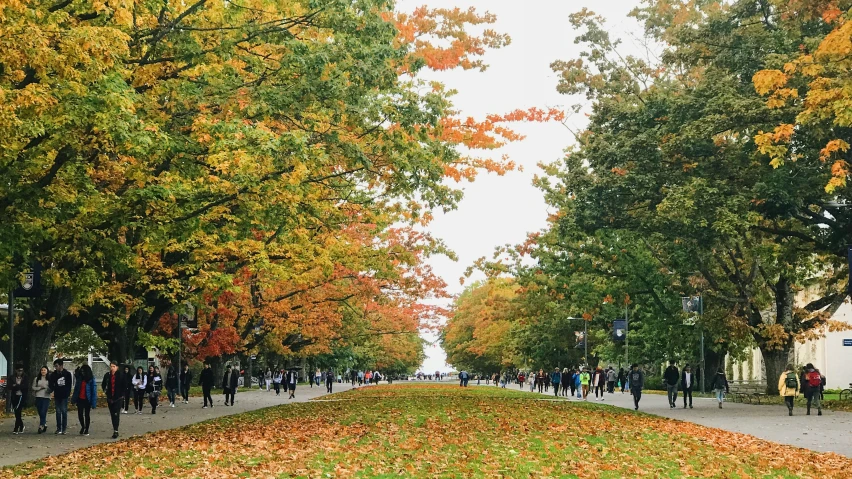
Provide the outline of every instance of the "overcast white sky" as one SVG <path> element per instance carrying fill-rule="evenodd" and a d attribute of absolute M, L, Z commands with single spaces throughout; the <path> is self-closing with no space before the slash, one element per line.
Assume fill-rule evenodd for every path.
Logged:
<path fill-rule="evenodd" d="M 569 14 L 586 7 L 606 17 L 608 28 L 616 36 L 625 29 L 636 31 L 635 23 L 626 17 L 627 13 L 639 4 L 639 0 L 605 0 L 596 2 L 583 0 L 401 0 L 398 7 L 403 10 L 410 10 L 423 4 L 433 7 L 476 7 L 478 11 L 489 11 L 497 16 L 497 23 L 491 28 L 511 36 L 511 46 L 488 53 L 485 59 L 490 66 L 487 71 L 453 71 L 430 76 L 459 91 L 453 102 L 463 116 L 481 118 L 490 113 L 505 113 L 518 108 L 541 107 L 566 107 L 578 101 L 556 93 L 557 77 L 548 67 L 554 60 L 575 58 L 579 53 L 579 46 L 572 42 L 576 35 L 568 21 Z M 567 129 L 560 123 L 516 125 L 515 130 L 526 135 L 525 141 L 506 146 L 503 150 L 525 170 L 504 176 L 482 175 L 473 183 L 463 183 L 465 196 L 458 209 L 447 214 L 435 213 L 435 219 L 428 229 L 459 255 L 458 263 L 442 257 L 429 260 L 435 271 L 447 282 L 451 293 L 458 294 L 462 288 L 458 281 L 467 266 L 479 257 L 491 254 L 496 246 L 521 243 L 528 233 L 544 228 L 547 211 L 541 193 L 530 184 L 533 176 L 540 171 L 536 163 L 556 160 L 573 140 Z M 444 353 L 437 344 L 427 348 L 427 358 L 422 367 L 423 371 L 450 370 Z M 582 126 L 581 116 L 568 120 L 574 126 Z"/>

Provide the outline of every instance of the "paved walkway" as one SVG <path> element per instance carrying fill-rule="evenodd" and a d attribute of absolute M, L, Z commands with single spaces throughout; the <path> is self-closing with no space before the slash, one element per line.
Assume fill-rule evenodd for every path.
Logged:
<path fill-rule="evenodd" d="M 131 402 L 130 414 L 121 414 L 120 439 L 156 431 L 176 428 L 210 419 L 293 402 L 303 402 L 326 394 L 326 387 L 299 385 L 296 391 L 296 400 L 287 400 L 288 395 L 284 390 L 277 398 L 274 392 L 259 391 L 239 392 L 236 396 L 236 405 L 232 407 L 224 406 L 224 397 L 220 390 L 212 395 L 215 404 L 213 408 L 202 409 L 203 398 L 190 398 L 190 404 L 177 403 L 175 408 L 170 408 L 166 396 L 160 397 L 165 403 L 158 406 L 156 415 L 152 415 L 150 405 L 146 404 L 143 415 L 134 415 Z M 98 406 L 91 414 L 90 436 L 78 435 L 80 428 L 76 411 L 69 411 L 67 435 L 55 435 L 55 416 L 50 412 L 47 419 L 48 431 L 41 435 L 37 435 L 38 417 L 24 417 L 26 432 L 22 435 L 13 435 L 14 418 L 0 420 L 0 466 L 7 466 L 70 452 L 74 450 L 105 442 L 111 442 L 112 428 L 105 400 L 99 401 Z M 350 389 L 350 385 L 335 383 L 334 393 Z"/>
<path fill-rule="evenodd" d="M 683 397 L 679 395 L 677 408 L 670 409 L 666 395 L 654 394 L 643 394 L 639 406 L 640 412 L 750 435 L 766 440 L 821 452 L 832 452 L 852 458 L 852 413 L 823 410 L 823 416 L 816 416 L 816 410 L 812 410 L 812 416 L 806 416 L 806 409 L 799 407 L 795 408 L 793 417 L 789 417 L 785 405 L 755 405 L 725 402 L 722 409 L 718 409 L 718 404 L 715 398 L 694 398 L 693 409 L 683 409 Z M 617 392 L 613 394 L 604 394 L 604 401 L 599 402 L 594 399 L 594 394 L 590 394 L 588 402 L 601 403 L 632 410 L 634 406 L 631 394 Z M 551 389 L 549 397 L 554 397 Z"/>

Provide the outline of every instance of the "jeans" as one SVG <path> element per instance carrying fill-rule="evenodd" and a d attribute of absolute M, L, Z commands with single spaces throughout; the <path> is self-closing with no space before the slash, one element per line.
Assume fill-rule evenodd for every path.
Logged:
<path fill-rule="evenodd" d="M 792 411 L 794 407 L 794 401 L 795 397 L 793 396 L 784 396 L 785 402 L 789 410 Z"/>
<path fill-rule="evenodd" d="M 227 389 L 224 389 L 225 400 L 226 406 L 229 402 L 232 406 L 234 403 L 235 392 L 231 389 L 230 388 L 225 388 Z"/>
<path fill-rule="evenodd" d="M 724 401 L 724 397 L 725 391 L 724 389 L 718 389 L 714 392 L 716 392 L 716 397 L 718 402 L 721 403 Z"/>
<path fill-rule="evenodd" d="M 46 419 L 49 406 L 50 398 L 36 398 L 35 402 L 36 408 L 38 412 L 39 418 L 39 427 L 46 427 Z"/>
<path fill-rule="evenodd" d="M 120 399 L 120 405 L 124 407 L 123 408 L 124 411 L 128 411 L 131 400 L 133 396 L 133 390 L 131 389 L 126 389 L 124 392 L 124 397 Z"/>
<path fill-rule="evenodd" d="M 559 383 L 553 383 L 552 385 L 554 392 L 554 394 L 557 398 L 559 395 L 560 386 Z"/>
<path fill-rule="evenodd" d="M 280 393 L 281 382 L 274 382 L 273 384 L 276 395 L 279 395 Z"/>
<path fill-rule="evenodd" d="M 78 420 L 82 429 L 87 431 L 90 425 L 90 421 L 91 405 L 88 400 L 82 399 L 77 399 L 77 406 Z"/>
<path fill-rule="evenodd" d="M 159 395 L 154 392 L 150 392 L 152 393 L 149 393 L 149 402 L 152 408 L 152 414 L 156 412 L 156 409 L 158 405 Z"/>
<path fill-rule="evenodd" d="M 189 397 L 189 394 L 190 386 L 191 385 L 182 383 L 181 388 L 181 394 L 182 396 L 184 401 L 188 401 Z"/>
<path fill-rule="evenodd" d="M 809 412 L 812 405 L 821 411 L 821 393 L 817 391 L 810 394 L 806 396 L 807 402 L 807 408 Z"/>
<path fill-rule="evenodd" d="M 594 388 L 595 390 L 595 396 L 596 398 L 601 397 L 601 399 L 604 395 L 604 386 L 603 384 L 599 384 Z"/>
<path fill-rule="evenodd" d="M 677 385 L 666 384 L 667 389 L 667 393 L 670 406 L 674 407 L 677 400 L 678 392 Z"/>
<path fill-rule="evenodd" d="M 213 404 L 213 401 L 211 395 L 211 388 L 206 387 L 202 387 L 204 402 L 204 406 L 207 406 L 209 400 L 209 404 L 212 408 Z"/>
<path fill-rule="evenodd" d="M 687 405 L 687 397 L 688 399 L 688 404 L 691 408 L 693 403 L 692 398 L 692 391 L 691 387 L 683 390 L 683 397 L 684 407 L 688 406 Z"/>
<path fill-rule="evenodd" d="M 67 428 L 68 397 L 61 399 L 55 399 L 55 409 L 57 429 L 64 432 Z"/>
<path fill-rule="evenodd" d="M 118 432 L 122 407 L 125 404 L 127 404 L 127 398 L 118 398 L 111 402 L 110 403 L 108 399 L 108 406 L 110 413 L 111 420 L 114 432 Z"/>
<path fill-rule="evenodd" d="M 174 404 L 176 399 L 177 393 L 177 388 L 175 387 L 169 387 L 171 388 L 167 388 L 167 393 L 170 404 Z"/>
<path fill-rule="evenodd" d="M 615 385 L 615 381 L 608 381 L 607 384 L 607 392 L 612 393 L 614 392 Z"/>
<path fill-rule="evenodd" d="M 641 396 L 642 392 L 641 389 L 631 389 L 631 393 L 633 397 L 634 401 L 635 408 L 638 409 Z"/>

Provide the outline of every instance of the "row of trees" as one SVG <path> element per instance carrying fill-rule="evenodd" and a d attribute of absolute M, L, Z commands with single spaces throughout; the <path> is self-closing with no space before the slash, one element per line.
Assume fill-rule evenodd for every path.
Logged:
<path fill-rule="evenodd" d="M 466 28 L 494 23 L 494 17 L 471 10 L 418 9 L 403 15 L 386 0 L 325 0 L 155 1 L 21 0 L 0 5 L 0 275 L 1 290 L 8 291 L 35 262 L 43 266 L 40 297 L 21 300 L 15 328 L 16 355 L 33 375 L 47 360 L 56 339 L 84 324 L 106 342 L 110 359 L 127 362 L 139 345 L 170 353 L 176 351 L 178 316 L 195 316 L 199 328 L 183 332 L 184 356 L 195 360 L 266 352 L 292 358 L 341 353 L 360 361 L 359 367 L 404 369 L 416 367 L 423 358 L 419 329 L 430 325 L 439 311 L 422 300 L 444 295 L 444 284 L 423 261 L 431 254 L 450 254 L 439 240 L 421 232 L 433 208 L 454 209 L 462 194 L 452 181 L 472 180 L 479 171 L 506 172 L 513 163 L 478 154 L 519 138 L 504 123 L 523 120 L 544 121 L 559 114 L 532 110 L 478 120 L 459 118 L 450 102 L 451 91 L 416 76 L 423 69 L 486 68 L 481 59 L 486 50 L 508 44 L 509 38 L 486 28 L 480 35 L 468 35 Z"/>
<path fill-rule="evenodd" d="M 552 63 L 562 94 L 582 96 L 593 105 L 588 125 L 561 161 L 543 166 L 546 175 L 536 180 L 552 213 L 547 230 L 531 235 L 525 245 L 501 247 L 491 259 L 482 259 L 475 265 L 495 277 L 508 274 L 513 279 L 475 287 L 460 298 L 444 338 L 451 362 L 486 351 L 501 351 L 504 364 L 534 353 L 554 364 L 552 338 L 565 339 L 566 331 L 582 330 L 564 319 L 573 315 L 587 320 L 596 356 L 611 360 L 624 357 L 623 346 L 607 341 L 612 320 L 630 314 L 630 357 L 653 363 L 669 358 L 698 359 L 700 329 L 706 333 L 707 370 L 716 368 L 727 352 L 737 355 L 752 347 L 760 348 L 768 378 L 777 378 L 790 358 L 794 342 L 847 326 L 829 320 L 848 297 L 847 247 L 852 241 L 848 152 L 850 137 L 849 52 L 852 48 L 852 2 L 835 0 L 738 0 L 733 2 L 649 0 L 630 14 L 645 27 L 647 55 L 626 55 L 620 42 L 606 31 L 601 18 L 584 9 L 570 18 L 584 50 L 579 58 Z M 517 314 L 506 325 L 504 312 L 473 325 L 471 341 L 461 340 L 466 297 L 478 295 L 485 288 L 511 289 Z M 705 312 L 696 327 L 683 325 L 680 296 L 703 295 Z M 497 338 L 513 348 L 476 344 L 490 339 L 496 323 L 511 333 Z M 769 392 L 778 386 L 770 379 Z"/>

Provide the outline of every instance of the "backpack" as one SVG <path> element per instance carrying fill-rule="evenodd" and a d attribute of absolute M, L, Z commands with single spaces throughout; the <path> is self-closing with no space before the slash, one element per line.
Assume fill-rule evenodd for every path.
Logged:
<path fill-rule="evenodd" d="M 790 372 L 786 374 L 785 385 L 787 388 L 791 388 L 794 389 L 798 387 L 798 383 L 796 374 L 794 372 Z"/>
<path fill-rule="evenodd" d="M 806 377 L 808 382 L 808 385 L 813 388 L 819 388 L 822 384 L 822 380 L 819 372 L 815 371 L 810 371 L 812 372 L 807 373 Z"/>

